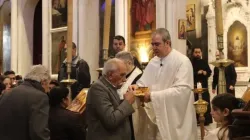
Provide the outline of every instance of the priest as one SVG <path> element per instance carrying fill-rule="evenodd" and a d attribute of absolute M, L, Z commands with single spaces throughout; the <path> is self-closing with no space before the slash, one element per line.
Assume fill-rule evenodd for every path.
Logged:
<path fill-rule="evenodd" d="M 152 48 L 156 56 L 150 61 L 145 70 L 141 78 L 138 80 L 137 85 L 130 86 L 130 88 L 135 90 L 139 87 L 150 87 L 150 92 L 145 93 L 144 102 L 146 102 L 144 109 L 146 113 L 150 119 L 148 122 L 142 122 L 145 124 L 152 124 L 147 128 L 150 128 L 151 136 L 148 136 L 145 140 L 197 140 L 197 128 L 196 123 L 195 110 L 193 105 L 194 101 L 194 96 L 192 91 L 193 85 L 193 72 L 192 65 L 189 59 L 184 55 L 172 48 L 171 43 L 171 38 L 168 30 L 164 28 L 158 28 L 152 35 Z M 156 127 L 153 126 L 152 123 L 156 123 Z"/>
<path fill-rule="evenodd" d="M 201 48 L 197 47 L 194 47 L 192 50 L 193 56 L 191 61 L 193 66 L 194 82 L 194 88 L 196 88 L 197 83 L 201 83 L 203 88 L 208 88 L 208 79 L 211 75 L 211 71 L 212 72 L 209 66 L 208 62 L 203 59 L 202 58 L 202 52 Z M 202 97 L 205 101 L 209 103 L 207 110 L 207 111 L 205 114 L 205 125 L 208 125 L 213 122 L 212 119 L 212 117 L 210 113 L 211 111 L 210 99 L 210 95 L 208 91 L 205 91 L 202 95 Z M 198 100 L 198 94 L 195 94 L 195 100 Z M 197 115 L 197 120 L 199 117 L 197 113 Z"/>

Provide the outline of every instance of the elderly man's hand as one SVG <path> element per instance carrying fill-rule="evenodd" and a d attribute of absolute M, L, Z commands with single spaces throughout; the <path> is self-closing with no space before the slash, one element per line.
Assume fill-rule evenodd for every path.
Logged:
<path fill-rule="evenodd" d="M 134 94 L 135 91 L 129 89 L 124 95 L 124 99 L 126 100 L 131 104 L 133 104 L 135 100 L 135 94 L 134 96 L 135 92 Z"/>

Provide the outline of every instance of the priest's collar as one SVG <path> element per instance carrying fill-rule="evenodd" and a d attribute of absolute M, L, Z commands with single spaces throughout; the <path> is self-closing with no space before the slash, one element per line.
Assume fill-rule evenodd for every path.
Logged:
<path fill-rule="evenodd" d="M 131 75 L 134 70 L 135 70 L 136 66 L 134 66 L 133 70 L 129 73 L 126 75 L 126 79 L 127 78 Z"/>

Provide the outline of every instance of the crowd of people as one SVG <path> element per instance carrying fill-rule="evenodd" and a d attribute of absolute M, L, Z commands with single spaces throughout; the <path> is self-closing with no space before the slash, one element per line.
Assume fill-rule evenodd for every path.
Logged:
<path fill-rule="evenodd" d="M 197 131 L 197 123 L 195 110 L 193 104 L 196 99 L 192 91 L 197 82 L 201 82 L 202 86 L 208 88 L 208 78 L 211 74 L 211 70 L 206 62 L 202 58 L 202 50 L 199 48 L 193 48 L 193 58 L 191 61 L 184 55 L 172 48 L 171 38 L 167 29 L 163 28 L 159 28 L 152 35 L 152 40 L 151 45 L 155 55 L 150 61 L 144 70 L 141 70 L 137 59 L 128 51 L 124 51 L 125 45 L 125 39 L 121 36 L 116 36 L 113 40 L 113 46 L 117 53 L 105 63 L 103 68 L 102 75 L 90 86 L 90 80 L 89 67 L 86 61 L 77 56 L 76 46 L 73 42 L 72 58 L 73 62 L 71 77 L 78 81 L 71 86 L 70 90 L 63 85 L 58 82 L 67 77 L 66 66 L 66 59 L 63 63 L 57 80 L 51 80 L 50 73 L 46 67 L 42 65 L 37 65 L 33 66 L 23 79 L 12 71 L 5 72 L 1 79 L 0 112 L 4 112 L 0 116 L 0 139 L 3 140 L 109 140 L 198 140 Z M 233 109 L 244 107 L 244 103 L 241 99 L 236 99 L 234 95 L 229 93 L 224 93 L 216 96 L 209 105 L 207 114 L 205 114 L 207 124 L 211 124 L 213 120 L 222 124 L 220 127 L 207 133 L 204 140 L 228 140 L 228 126 L 234 121 L 231 113 Z M 86 100 L 86 109 L 83 115 L 77 112 L 73 112 L 67 109 L 70 103 L 70 99 L 74 99 L 83 88 L 89 88 Z M 141 98 L 136 98 L 136 94 L 140 89 L 145 87 L 149 88 Z M 208 92 L 203 94 L 205 100 L 210 103 L 210 97 Z M 234 85 L 228 84 L 230 90 L 234 89 Z M 69 90 L 73 91 L 71 98 L 69 95 Z"/>

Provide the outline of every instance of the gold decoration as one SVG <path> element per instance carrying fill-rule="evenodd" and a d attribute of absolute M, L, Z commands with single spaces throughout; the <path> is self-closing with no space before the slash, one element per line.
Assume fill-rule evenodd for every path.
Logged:
<path fill-rule="evenodd" d="M 202 99 L 202 93 L 203 93 L 208 90 L 205 88 L 199 88 L 197 89 L 193 89 L 194 93 L 197 94 L 198 94 L 199 98 L 195 103 L 194 103 L 197 114 L 199 114 L 200 129 L 201 133 L 201 139 L 203 140 L 205 135 L 205 130 L 204 125 L 205 119 L 204 115 L 207 111 L 207 108 L 208 102 L 206 102 L 206 101 Z"/>
<path fill-rule="evenodd" d="M 135 96 L 139 98 L 141 103 L 141 106 L 144 107 L 145 106 L 144 103 L 144 97 L 146 92 L 149 92 L 149 88 L 147 87 L 140 87 L 137 89 L 136 90 Z"/>
<path fill-rule="evenodd" d="M 74 112 L 77 112 L 81 114 L 85 111 L 86 107 L 86 103 L 87 93 L 89 89 L 87 88 L 82 89 L 81 91 L 77 96 L 68 107 L 67 109 L 68 109 Z"/>

